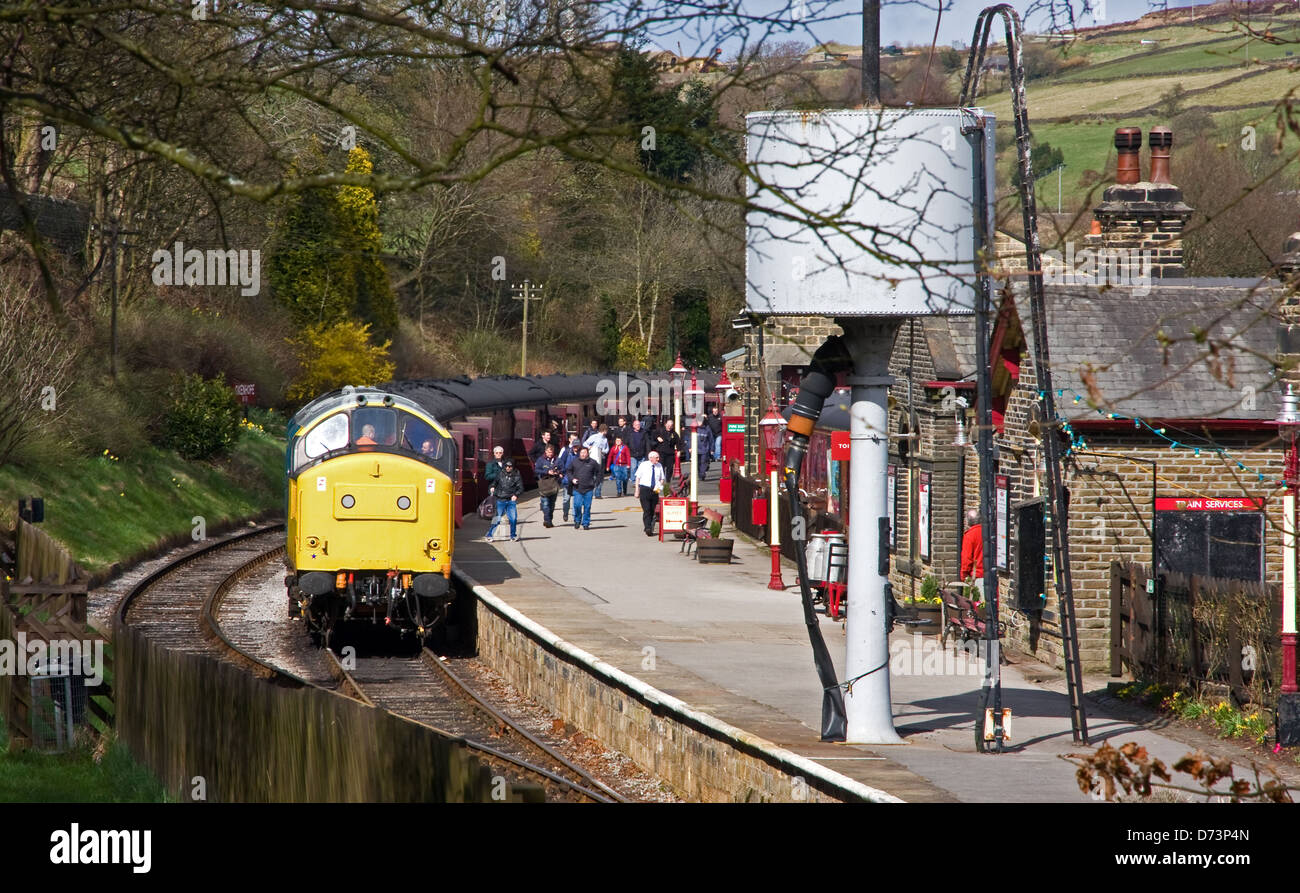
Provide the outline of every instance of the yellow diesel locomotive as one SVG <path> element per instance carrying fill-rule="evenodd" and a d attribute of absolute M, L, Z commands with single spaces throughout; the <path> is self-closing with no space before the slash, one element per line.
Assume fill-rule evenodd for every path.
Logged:
<path fill-rule="evenodd" d="M 286 581 L 291 616 L 302 616 L 316 641 L 326 644 L 344 621 L 368 621 L 423 638 L 446 618 L 451 596 L 450 577 L 453 552 L 456 449 L 452 437 L 431 413 L 404 397 L 378 388 L 347 388 L 322 396 L 298 412 L 288 424 Z"/>

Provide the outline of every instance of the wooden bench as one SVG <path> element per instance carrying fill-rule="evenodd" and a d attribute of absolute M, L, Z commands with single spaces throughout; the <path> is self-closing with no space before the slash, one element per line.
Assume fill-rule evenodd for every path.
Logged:
<path fill-rule="evenodd" d="M 708 528 L 711 520 L 705 515 L 696 515 L 688 518 L 681 532 L 677 535 L 681 537 L 682 544 L 678 552 L 690 556 L 692 550 L 700 539 L 709 538 Z"/>
<path fill-rule="evenodd" d="M 942 642 L 945 647 L 949 635 L 964 642 L 972 641 L 976 642 L 976 654 L 979 655 L 979 642 L 987 638 L 988 626 L 976 603 L 959 592 L 946 588 L 942 593 Z M 997 633 L 999 640 L 1005 636 L 1005 624 L 999 620 Z"/>

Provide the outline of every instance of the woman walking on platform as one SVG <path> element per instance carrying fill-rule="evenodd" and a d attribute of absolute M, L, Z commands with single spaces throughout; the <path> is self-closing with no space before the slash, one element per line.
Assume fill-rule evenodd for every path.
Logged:
<path fill-rule="evenodd" d="M 616 486 L 616 497 L 622 497 L 627 495 L 632 462 L 629 447 L 624 444 L 622 437 L 616 437 L 614 445 L 610 451 L 607 464 Z"/>

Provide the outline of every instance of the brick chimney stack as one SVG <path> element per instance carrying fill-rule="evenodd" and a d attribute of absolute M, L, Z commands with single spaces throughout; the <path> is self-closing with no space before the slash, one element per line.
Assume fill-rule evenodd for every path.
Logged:
<path fill-rule="evenodd" d="M 1085 236 L 1086 244 L 1095 249 L 1150 252 L 1152 276 L 1158 278 L 1180 278 L 1185 275 L 1181 233 L 1194 210 L 1183 202 L 1183 192 L 1170 180 L 1170 159 L 1173 140 L 1172 131 L 1166 127 L 1153 127 L 1149 135 L 1151 154 L 1151 175 L 1149 180 L 1141 180 L 1139 157 L 1141 130 L 1135 127 L 1122 127 L 1115 131 L 1114 144 L 1118 152 L 1116 183 L 1104 190 L 1102 203 L 1093 211 L 1101 234 Z"/>

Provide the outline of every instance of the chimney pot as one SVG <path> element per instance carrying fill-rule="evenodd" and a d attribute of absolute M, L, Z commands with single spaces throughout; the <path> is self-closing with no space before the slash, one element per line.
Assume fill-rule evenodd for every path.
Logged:
<path fill-rule="evenodd" d="M 1137 127 L 1123 127 L 1115 129 L 1114 144 L 1118 153 L 1116 183 L 1122 185 L 1134 184 L 1140 182 L 1139 151 L 1141 146 L 1142 134 L 1141 129 Z"/>
<path fill-rule="evenodd" d="M 1162 126 L 1156 126 L 1149 131 L 1148 142 L 1151 152 L 1151 175 L 1150 179 L 1151 183 L 1173 185 L 1170 176 L 1170 160 L 1173 137 L 1171 128 Z"/>

